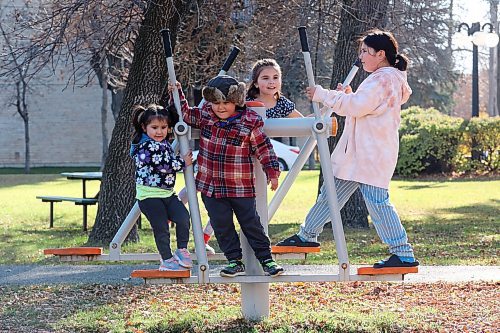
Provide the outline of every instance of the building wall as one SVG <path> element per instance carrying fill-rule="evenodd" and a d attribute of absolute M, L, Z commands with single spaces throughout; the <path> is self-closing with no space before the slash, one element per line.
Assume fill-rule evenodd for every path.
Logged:
<path fill-rule="evenodd" d="M 102 145 L 101 124 L 101 108 L 102 90 L 96 82 L 85 88 L 73 87 L 67 80 L 72 70 L 64 68 L 63 64 L 57 67 L 54 74 L 48 69 L 29 83 L 30 90 L 27 96 L 29 119 L 31 162 L 30 166 L 101 166 Z M 0 167 L 24 167 L 25 159 L 25 136 L 24 123 L 17 111 L 15 105 L 16 89 L 15 85 L 16 79 L 13 75 L 5 75 L 0 78 Z M 17 10 L 23 12 L 28 8 L 24 0 L 0 0 L 0 18 L 6 27 L 10 27 L 9 20 L 13 19 L 12 13 Z M 109 110 L 107 125 L 109 137 L 114 125 L 113 116 Z M 35 11 L 45 3 L 40 0 L 36 0 L 29 3 L 29 8 Z M 8 53 L 4 39 L 0 37 L 0 49 L 4 54 Z M 10 40 L 13 44 L 21 42 Z"/>
<path fill-rule="evenodd" d="M 97 166 L 101 165 L 102 145 L 101 122 L 101 97 L 102 91 L 98 84 L 94 84 L 89 87 L 81 88 L 67 87 L 63 92 L 66 82 L 54 78 L 47 84 L 33 84 L 33 91 L 28 98 L 31 163 L 31 167 L 44 166 Z M 8 83 L 0 84 L 0 167 L 23 167 L 25 158 L 24 124 L 14 105 L 9 105 L 13 100 L 13 90 L 8 87 Z M 107 125 L 109 137 L 114 125 L 113 116 L 109 110 Z"/>

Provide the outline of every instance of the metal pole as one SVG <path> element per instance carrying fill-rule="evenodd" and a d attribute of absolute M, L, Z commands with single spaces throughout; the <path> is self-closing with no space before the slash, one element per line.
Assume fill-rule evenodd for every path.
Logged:
<path fill-rule="evenodd" d="M 198 268 L 198 279 L 199 283 L 209 283 L 209 266 L 203 236 L 203 231 L 201 223 L 201 216 L 197 196 L 197 192 L 195 184 L 193 166 L 191 165 L 184 169 L 184 174 L 187 192 L 195 245 L 195 250 L 197 258 Z M 181 155 L 186 154 L 189 150 L 189 140 L 187 135 L 189 127 L 183 120 L 180 103 L 179 93 L 177 89 L 173 89 L 173 97 L 175 106 L 179 115 L 179 121 L 175 127 L 175 132 L 177 136 L 180 148 Z M 175 74 L 174 68 L 169 30 L 165 29 L 160 32 L 162 36 L 163 40 L 170 83 L 175 87 L 177 82 Z"/>
<path fill-rule="evenodd" d="M 269 283 L 241 283 L 241 299 L 242 313 L 245 319 L 255 321 L 259 321 L 270 315 L 269 296 Z M 267 197 L 267 183 L 266 176 L 257 158 L 253 158 L 255 179 L 256 201 L 257 211 L 266 234 L 268 233 L 268 220 Z M 244 234 L 240 231 L 240 236 L 243 254 L 243 259 L 246 266 L 246 271 L 247 275 L 262 275 L 263 271 L 250 246 Z M 265 119 L 265 107 L 251 108 Z"/>
<path fill-rule="evenodd" d="M 472 80 L 472 117 L 478 117 L 479 115 L 479 89 L 478 66 L 478 46 L 474 44 L 473 45 L 473 57 Z"/>
<path fill-rule="evenodd" d="M 315 113 L 316 123 L 313 129 L 315 133 L 324 179 L 325 188 L 327 192 L 328 204 L 332 224 L 333 234 L 335 241 L 338 259 L 339 259 L 339 277 L 341 281 L 349 281 L 349 263 L 346 244 L 335 185 L 332 167 L 330 160 L 330 153 L 327 140 L 328 136 L 327 127 L 323 119 L 320 119 L 320 115 L 318 103 L 313 103 Z M 304 54 L 305 62 L 308 77 L 309 87 L 315 87 L 314 78 L 312 75 L 312 65 L 306 56 L 309 52 L 305 27 L 299 27 L 299 32 L 303 54 Z M 347 76 L 352 79 L 355 73 Z"/>

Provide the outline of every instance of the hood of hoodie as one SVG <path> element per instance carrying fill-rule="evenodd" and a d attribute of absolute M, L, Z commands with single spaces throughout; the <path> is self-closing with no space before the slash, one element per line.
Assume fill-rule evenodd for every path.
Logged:
<path fill-rule="evenodd" d="M 389 73 L 395 77 L 397 78 L 397 79 L 401 84 L 401 105 L 402 105 L 407 102 L 409 98 L 412 93 L 412 90 L 407 81 L 407 72 L 405 71 L 400 71 L 399 69 L 392 67 L 383 67 L 379 69 L 378 68 L 377 72 L 382 72 Z"/>
<path fill-rule="evenodd" d="M 139 145 L 148 140 L 152 140 L 144 133 L 143 133 L 139 142 L 135 144 L 133 142 L 131 145 L 129 153 L 129 154 L 132 158 L 136 153 L 139 146 Z"/>

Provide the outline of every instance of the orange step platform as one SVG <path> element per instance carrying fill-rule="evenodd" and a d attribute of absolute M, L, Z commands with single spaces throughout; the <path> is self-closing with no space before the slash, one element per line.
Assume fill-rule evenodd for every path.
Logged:
<path fill-rule="evenodd" d="M 153 278 L 188 278 L 192 275 L 191 274 L 190 270 L 176 271 L 170 271 L 148 270 L 135 270 L 131 273 L 131 277 L 136 278 L 150 279 Z"/>
<path fill-rule="evenodd" d="M 45 249 L 44 251 L 44 255 L 70 256 L 74 255 L 77 256 L 102 255 L 103 253 L 103 248 L 101 247 L 76 247 L 72 248 L 55 248 Z"/>
<path fill-rule="evenodd" d="M 272 251 L 271 249 L 272 254 L 294 253 L 319 253 L 320 251 L 320 247 L 309 247 L 289 246 L 272 246 Z"/>
<path fill-rule="evenodd" d="M 418 273 L 418 267 L 393 267 L 383 268 L 363 267 L 359 267 L 357 271 L 359 276 L 360 275 L 378 275 L 397 274 Z"/>

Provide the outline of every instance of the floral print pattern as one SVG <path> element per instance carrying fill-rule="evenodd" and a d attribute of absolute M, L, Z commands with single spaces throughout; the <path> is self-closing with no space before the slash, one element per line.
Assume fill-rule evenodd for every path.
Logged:
<path fill-rule="evenodd" d="M 137 144 L 132 144 L 131 156 L 134 160 L 136 167 L 136 184 L 153 187 L 157 187 L 168 190 L 172 190 L 175 184 L 176 172 L 181 171 L 185 164 L 181 157 L 176 156 L 170 144 L 165 140 L 161 142 L 157 142 L 149 138 Z"/>

